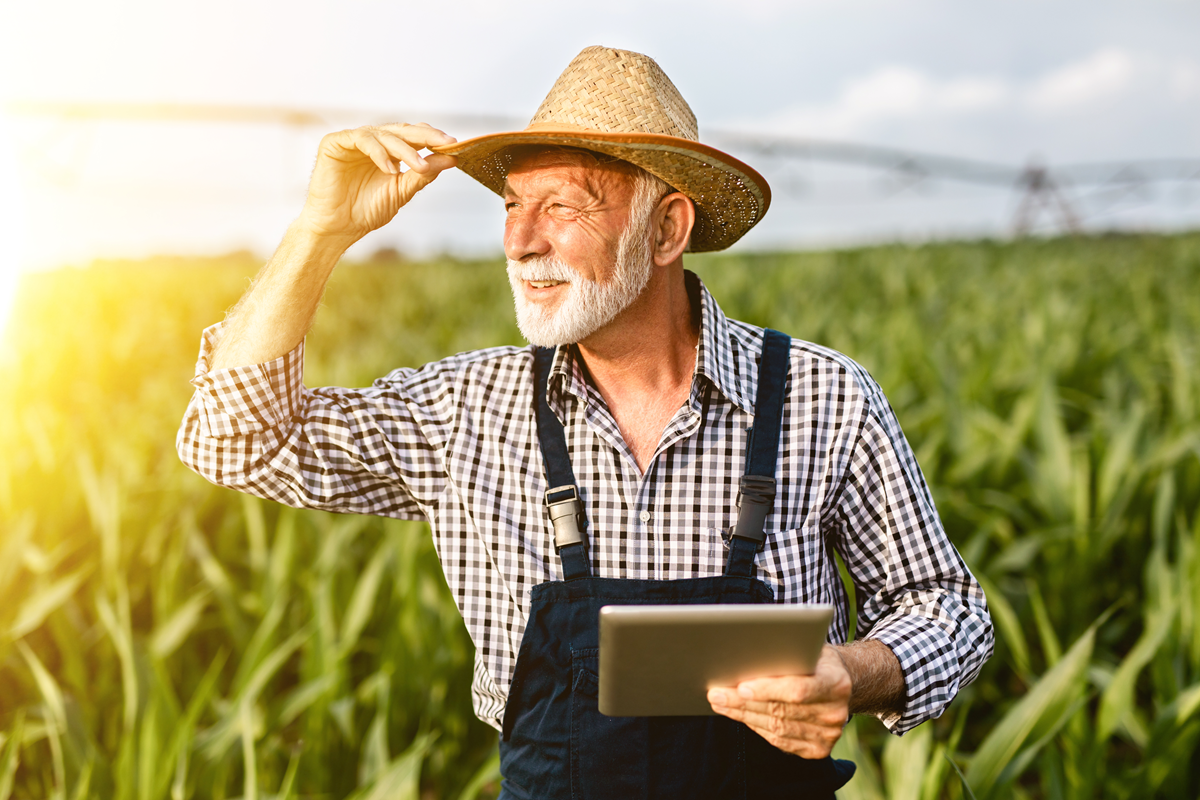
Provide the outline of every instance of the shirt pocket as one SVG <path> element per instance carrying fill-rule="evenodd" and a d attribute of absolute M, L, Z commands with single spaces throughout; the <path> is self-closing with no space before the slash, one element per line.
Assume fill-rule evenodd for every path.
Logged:
<path fill-rule="evenodd" d="M 835 561 L 829 555 L 818 523 L 781 531 L 768 530 L 763 548 L 755 557 L 756 577 L 766 583 L 774 593 L 776 602 L 797 603 L 837 603 L 840 578 Z"/>
<path fill-rule="evenodd" d="M 724 574 L 725 567 L 728 556 L 728 541 L 730 533 L 728 529 L 704 528 L 700 533 L 698 542 L 693 538 L 693 557 L 689 560 L 693 571 L 689 574 L 679 577 L 712 577 Z"/>

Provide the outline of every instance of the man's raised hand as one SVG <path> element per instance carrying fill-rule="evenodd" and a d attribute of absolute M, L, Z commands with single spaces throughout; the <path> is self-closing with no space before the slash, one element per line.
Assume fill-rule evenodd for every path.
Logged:
<path fill-rule="evenodd" d="M 413 124 L 394 123 L 380 126 L 367 126 L 328 134 L 321 141 L 304 209 L 297 222 L 312 235 L 343 240 L 345 247 L 388 222 L 419 191 L 435 179 L 440 172 L 457 164 L 455 157 L 437 154 L 422 157 L 418 151 L 424 147 L 454 143 L 454 138 L 424 123 Z"/>
<path fill-rule="evenodd" d="M 423 123 L 415 125 L 393 124 L 360 128 L 329 134 L 322 139 L 303 211 L 289 227 L 283 240 L 246 295 L 228 315 L 219 343 L 209 362 L 210 370 L 264 363 L 293 350 L 309 330 L 330 274 L 347 248 L 368 233 L 386 224 L 420 189 L 432 182 L 441 171 L 457 164 L 454 157 L 437 154 L 422 158 L 417 151 L 428 146 L 450 144 L 456 139 Z M 402 172 L 400 162 L 409 168 Z"/>

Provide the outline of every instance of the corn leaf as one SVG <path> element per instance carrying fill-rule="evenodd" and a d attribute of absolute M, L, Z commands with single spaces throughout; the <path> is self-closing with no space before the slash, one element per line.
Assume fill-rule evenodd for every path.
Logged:
<path fill-rule="evenodd" d="M 376 598 L 384 571 L 391 558 L 392 550 L 388 541 L 384 540 L 377 549 L 358 581 L 342 623 L 339 653 L 343 657 L 349 653 L 356 643 L 374 610 Z"/>
<path fill-rule="evenodd" d="M 457 800 L 476 800 L 484 789 L 491 784 L 498 784 L 501 778 L 500 767 L 500 757 L 498 749 L 487 761 L 482 764 L 459 795 Z"/>
<path fill-rule="evenodd" d="M 1025 639 L 1024 630 L 1012 606 L 1000 590 L 987 578 L 981 574 L 976 577 L 984 591 L 992 618 L 1012 658 L 1014 666 L 1021 677 L 1027 677 L 1031 672 L 1029 652 Z"/>
<path fill-rule="evenodd" d="M 843 730 L 842 736 L 834 746 L 832 757 L 853 761 L 857 766 L 855 774 L 851 781 L 838 791 L 840 800 L 884 800 L 883 788 L 879 770 L 869 749 L 863 745 L 859 735 L 859 728 L 863 721 L 862 717 L 853 717 Z"/>
<path fill-rule="evenodd" d="M 419 800 L 419 782 L 422 760 L 435 738 L 433 734 L 423 734 L 416 739 L 404 753 L 400 754 L 370 785 L 353 794 L 349 800 Z"/>
<path fill-rule="evenodd" d="M 85 566 L 37 591 L 23 603 L 8 633 L 11 638 L 17 639 L 38 628 L 49 615 L 74 595 L 80 585 L 92 570 L 91 566 Z"/>
<path fill-rule="evenodd" d="M 1146 629 L 1126 658 L 1122 662 L 1102 695 L 1096 722 L 1095 735 L 1097 742 L 1102 742 L 1111 735 L 1123 717 L 1132 710 L 1134 703 L 1134 684 L 1139 674 L 1164 644 L 1176 617 L 1177 605 L 1173 604 L 1152 616 Z"/>
<path fill-rule="evenodd" d="M 932 741 L 932 725 L 922 724 L 902 737 L 890 736 L 884 744 L 882 761 L 885 795 L 889 800 L 921 800 L 923 777 L 928 766 Z"/>
<path fill-rule="evenodd" d="M 25 716 L 23 710 L 16 714 L 11 731 L 0 757 L 0 800 L 9 800 L 12 790 L 16 771 L 20 763 L 20 749 L 24 742 Z"/>
<path fill-rule="evenodd" d="M 209 602 L 209 593 L 202 590 L 174 610 L 170 617 L 152 633 L 149 642 L 149 650 L 156 658 L 165 659 L 177 650 L 194 630 Z"/>
<path fill-rule="evenodd" d="M 989 791 L 997 782 L 1005 768 L 1016 756 L 1035 729 L 1049 720 L 1057 720 L 1074 701 L 1081 691 L 1094 645 L 1096 627 L 1095 623 L 1076 641 L 1065 655 L 1032 686 L 1025 696 L 1013 706 L 987 736 L 973 756 L 966 774 L 969 785 L 980 792 Z"/>

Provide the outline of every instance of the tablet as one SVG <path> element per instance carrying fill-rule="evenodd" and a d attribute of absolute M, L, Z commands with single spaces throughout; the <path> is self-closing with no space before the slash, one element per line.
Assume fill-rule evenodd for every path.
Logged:
<path fill-rule="evenodd" d="M 832 605 L 760 604 L 723 604 L 719 605 L 610 605 L 600 608 L 599 657 L 599 710 L 607 716 L 714 715 L 706 697 L 709 687 L 733 686 L 746 679 L 814 673 L 833 615 Z"/>

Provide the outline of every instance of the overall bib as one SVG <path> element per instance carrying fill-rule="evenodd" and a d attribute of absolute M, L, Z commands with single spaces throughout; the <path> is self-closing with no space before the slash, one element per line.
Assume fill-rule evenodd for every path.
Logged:
<path fill-rule="evenodd" d="M 853 775 L 854 763 L 830 759 L 808 760 L 778 750 L 741 723 L 721 716 L 609 717 L 598 712 L 598 623 L 600 606 L 613 604 L 772 603 L 771 587 L 752 577 L 754 556 L 764 539 L 763 522 L 773 506 L 775 466 L 788 364 L 789 337 L 771 330 L 766 331 L 746 475 L 741 479 L 737 518 L 724 576 L 681 580 L 633 580 L 594 578 L 590 574 L 584 534 L 586 523 L 567 452 L 564 429 L 547 404 L 547 386 L 554 350 L 538 349 L 535 361 L 537 426 L 550 489 L 546 498 L 565 579 L 534 586 L 531 607 L 510 689 L 501 738 L 502 800 L 565 798 L 576 800 L 634 800 L 656 798 L 818 798 L 826 800 Z"/>

